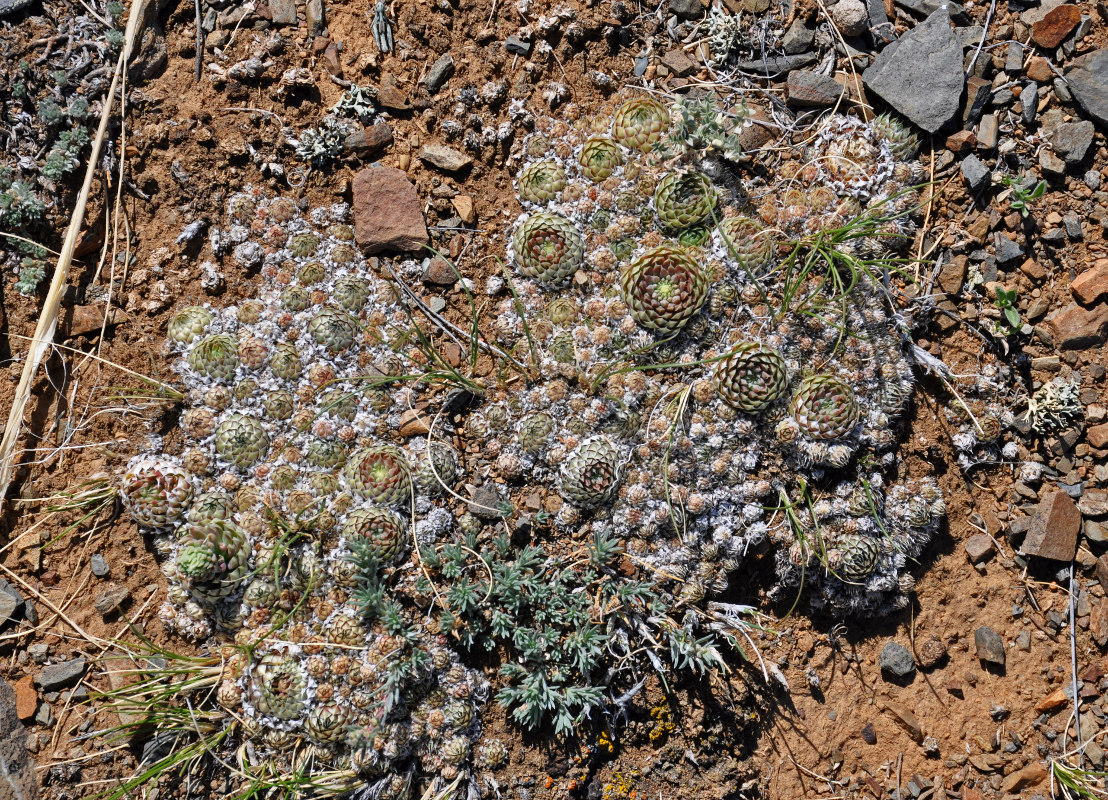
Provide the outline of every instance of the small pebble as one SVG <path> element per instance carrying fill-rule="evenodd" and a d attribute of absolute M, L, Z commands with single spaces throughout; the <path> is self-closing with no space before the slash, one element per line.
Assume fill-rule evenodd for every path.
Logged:
<path fill-rule="evenodd" d="M 101 578 L 107 577 L 110 573 L 110 568 L 107 562 L 101 554 L 97 553 L 92 555 L 90 562 L 91 570 L 96 577 Z"/>

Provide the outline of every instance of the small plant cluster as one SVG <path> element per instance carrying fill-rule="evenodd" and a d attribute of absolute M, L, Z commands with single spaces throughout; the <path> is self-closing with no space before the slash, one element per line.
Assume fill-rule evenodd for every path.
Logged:
<path fill-rule="evenodd" d="M 336 103 L 317 125 L 301 132 L 294 140 L 295 153 L 301 159 L 307 161 L 315 168 L 324 168 L 339 157 L 342 153 L 345 140 L 357 127 L 357 123 L 368 124 L 376 117 L 376 93 L 370 88 L 351 84 Z"/>
<path fill-rule="evenodd" d="M 110 75 L 85 78 L 99 65 L 110 62 L 122 44 L 122 34 L 114 25 L 124 14 L 122 3 L 96 3 L 96 15 L 75 14 L 66 21 L 70 39 L 81 43 L 77 49 L 61 48 L 34 62 L 24 59 L 7 72 L 8 85 L 0 86 L 0 92 L 9 98 L 0 117 L 0 132 L 14 145 L 0 162 L 0 233 L 13 233 L 32 240 L 42 234 L 39 226 L 48 211 L 63 195 L 65 179 L 79 168 L 89 145 L 92 107 L 107 88 Z M 25 296 L 33 294 L 46 273 L 42 260 L 5 237 L 0 250 L 19 277 L 14 288 Z M 113 20 L 113 25 L 105 26 L 101 19 Z"/>
<path fill-rule="evenodd" d="M 169 323 L 166 345 L 184 384 L 185 407 L 171 445 L 138 455 L 122 478 L 122 496 L 133 519 L 154 535 L 171 588 L 159 616 L 166 627 L 220 655 L 221 669 L 197 666 L 215 695 L 204 709 L 206 751 L 229 760 L 246 745 L 255 760 L 240 767 L 251 785 L 315 781 L 335 792 L 368 782 L 376 796 L 407 798 L 420 786 L 455 797 L 482 792 L 482 772 L 505 761 L 504 745 L 482 737 L 481 707 L 490 689 L 473 656 L 498 659 L 495 698 L 520 726 L 572 735 L 591 717 L 631 703 L 651 674 L 669 684 L 727 670 L 728 651 L 748 651 L 751 607 L 717 600 L 752 549 L 776 548 L 778 589 L 839 613 L 880 613 L 905 603 L 913 585 L 909 569 L 943 516 L 942 498 L 932 481 L 896 482 L 896 429 L 915 382 L 906 337 L 882 286 L 910 232 L 911 137 L 896 121 L 828 117 L 803 153 L 732 193 L 738 172 L 712 177 L 699 167 L 727 148 L 686 134 L 683 111 L 648 97 L 620 98 L 590 119 L 541 120 L 513 154 L 523 213 L 506 232 L 509 260 L 485 335 L 471 294 L 473 321 L 461 364 L 446 361 L 397 276 L 418 275 L 416 262 L 387 263 L 388 281 L 358 251 L 345 204 L 303 212 L 289 199 L 247 190 L 231 196 L 215 254 L 261 274 L 258 295 L 225 309 L 184 306 Z M 404 422 L 417 407 L 431 417 L 424 431 L 409 436 Z M 473 370 L 483 349 L 498 367 L 482 379 Z"/>

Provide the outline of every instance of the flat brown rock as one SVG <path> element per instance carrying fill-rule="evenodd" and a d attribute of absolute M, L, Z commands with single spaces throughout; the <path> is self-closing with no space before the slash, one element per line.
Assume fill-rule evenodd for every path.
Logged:
<path fill-rule="evenodd" d="M 1103 295 L 1108 293 L 1108 258 L 1102 258 L 1095 261 L 1094 266 L 1078 275 L 1071 284 L 1071 290 L 1075 298 L 1081 303 L 1087 305 L 1091 304 Z"/>
<path fill-rule="evenodd" d="M 12 684 L 15 695 L 15 707 L 18 718 L 23 721 L 27 721 L 33 717 L 38 707 L 38 695 L 31 676 L 26 676 Z"/>
<path fill-rule="evenodd" d="M 1032 38 L 1035 43 L 1044 48 L 1052 49 L 1058 46 L 1080 22 L 1081 16 L 1080 6 L 1075 5 L 1061 5 L 1047 13 L 1042 19 L 1033 25 Z"/>
<path fill-rule="evenodd" d="M 886 703 L 883 708 L 890 713 L 894 719 L 910 736 L 917 743 L 922 742 L 924 737 L 920 723 L 915 714 L 909 709 L 901 705 Z"/>
<path fill-rule="evenodd" d="M 1084 350 L 1103 344 L 1108 333 L 1108 304 L 1099 304 L 1091 308 L 1085 308 L 1076 304 L 1071 304 L 1052 315 L 1045 323 L 1051 328 L 1055 345 L 1062 349 Z"/>
<path fill-rule="evenodd" d="M 355 176 L 352 189 L 356 241 L 367 255 L 385 252 L 407 252 L 417 250 L 430 241 L 416 189 L 403 171 L 391 167 L 377 166 L 362 170 Z"/>
<path fill-rule="evenodd" d="M 1003 791 L 1007 793 L 1014 793 L 1041 783 L 1047 776 L 1046 768 L 1040 763 L 1036 761 L 1006 776 L 1002 784 Z"/>
<path fill-rule="evenodd" d="M 1098 448 L 1103 448 L 1108 447 L 1108 423 L 1090 427 L 1087 431 L 1087 437 L 1088 443 L 1093 447 Z"/>
<path fill-rule="evenodd" d="M 1073 501 L 1064 491 L 1056 490 L 1042 499 L 1033 518 L 1021 550 L 1028 555 L 1059 561 L 1070 561 L 1074 557 L 1081 525 L 1081 515 Z"/>

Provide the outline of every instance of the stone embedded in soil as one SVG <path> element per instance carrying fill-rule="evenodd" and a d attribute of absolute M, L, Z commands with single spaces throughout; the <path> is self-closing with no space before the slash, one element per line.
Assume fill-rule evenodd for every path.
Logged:
<path fill-rule="evenodd" d="M 508 37 L 505 41 L 505 47 L 508 53 L 524 57 L 528 56 L 530 52 L 532 44 L 529 40 L 514 35 Z"/>
<path fill-rule="evenodd" d="M 941 8 L 933 13 L 923 22 L 881 51 L 863 75 L 865 85 L 914 123 L 929 133 L 934 133 L 952 121 L 958 113 L 964 82 L 962 50 L 952 30 L 948 10 Z"/>
<path fill-rule="evenodd" d="M 960 168 L 963 176 L 970 189 L 975 192 L 979 190 L 987 184 L 991 176 L 991 172 L 987 165 L 976 156 L 971 154 L 962 161 Z"/>
<path fill-rule="evenodd" d="M 972 536 L 965 542 L 964 547 L 970 562 L 975 565 L 979 564 L 987 560 L 993 556 L 995 552 L 995 546 L 991 537 L 985 534 L 978 533 Z"/>
<path fill-rule="evenodd" d="M 872 723 L 867 723 L 861 731 L 862 738 L 868 745 L 875 745 L 877 742 L 876 732 Z"/>
<path fill-rule="evenodd" d="M 101 554 L 97 553 L 90 558 L 90 567 L 93 575 L 99 578 L 107 577 L 110 573 L 110 568 L 107 562 Z"/>
<path fill-rule="evenodd" d="M 1066 70 L 1065 75 L 1068 88 L 1080 105 L 1096 120 L 1108 127 L 1108 47 L 1076 58 Z"/>
<path fill-rule="evenodd" d="M 95 609 L 103 616 L 107 616 L 116 612 L 130 599 L 131 595 L 127 586 L 109 586 L 99 593 L 94 602 Z"/>
<path fill-rule="evenodd" d="M 787 104 L 792 107 L 828 107 L 837 104 L 844 91 L 844 87 L 833 79 L 814 71 L 802 70 L 795 70 L 789 74 L 787 81 Z"/>
<path fill-rule="evenodd" d="M 441 285 L 453 285 L 458 279 L 458 274 L 453 266 L 445 259 L 439 256 L 435 256 L 429 260 L 423 275 L 422 280 L 426 283 Z"/>
<path fill-rule="evenodd" d="M 297 24 L 296 9 L 296 4 L 295 0 L 269 0 L 269 4 L 270 20 L 273 25 L 279 27 L 293 25 Z"/>
<path fill-rule="evenodd" d="M 19 679 L 12 687 L 15 693 L 15 701 L 16 713 L 20 720 L 25 721 L 31 719 L 34 715 L 38 705 L 38 694 L 34 686 L 33 679 L 28 675 Z"/>
<path fill-rule="evenodd" d="M 1104 295 L 1108 293 L 1108 258 L 1101 258 L 1096 260 L 1093 266 L 1079 274 L 1071 284 L 1071 291 L 1077 301 L 1085 305 L 1089 305 Z"/>
<path fill-rule="evenodd" d="M 14 800 L 35 800 L 38 796 L 38 781 L 36 775 L 36 766 L 27 749 L 27 733 L 18 714 L 17 697 L 6 680 L 0 679 L 0 763 L 3 782 L 0 786 L 0 796 Z"/>
<path fill-rule="evenodd" d="M 768 57 L 739 62 L 739 69 L 748 72 L 772 76 L 787 72 L 817 62 L 817 56 L 813 51 L 798 54 L 779 57 Z"/>
<path fill-rule="evenodd" d="M 0 626 L 12 619 L 16 618 L 23 603 L 22 598 L 16 593 L 14 594 L 6 590 L 0 589 Z"/>
<path fill-rule="evenodd" d="M 390 167 L 378 166 L 362 170 L 355 176 L 352 189 L 356 241 L 368 256 L 384 252 L 406 252 L 418 250 L 429 241 L 428 234 L 416 189 L 403 171 Z"/>
<path fill-rule="evenodd" d="M 1049 316 L 1045 323 L 1050 329 L 1055 346 L 1065 350 L 1069 349 L 1082 350 L 1100 346 L 1108 335 L 1108 304 L 1101 303 L 1091 308 L 1085 308 L 1076 304 L 1071 304 Z"/>
<path fill-rule="evenodd" d="M 1007 264 L 1022 258 L 1024 254 L 1023 249 L 1020 245 L 1005 234 L 1001 232 L 997 232 L 994 239 L 996 260 L 1000 264 Z"/>
<path fill-rule="evenodd" d="M 63 688 L 70 684 L 75 682 L 83 676 L 87 667 L 87 662 L 81 658 L 50 665 L 41 670 L 35 680 L 43 692 L 47 692 Z"/>
<path fill-rule="evenodd" d="M 1071 561 L 1076 551 L 1077 542 L 1081 524 L 1081 515 L 1072 499 L 1065 491 L 1056 490 L 1042 498 L 1039 504 L 1021 548 L 1022 552 L 1026 555 L 1059 561 Z"/>
<path fill-rule="evenodd" d="M 684 52 L 682 48 L 673 48 L 666 52 L 661 60 L 661 64 L 666 67 L 673 76 L 680 78 L 687 77 L 695 73 L 697 69 L 696 65 Z"/>
<path fill-rule="evenodd" d="M 471 165 L 472 158 L 456 149 L 442 145 L 430 145 L 422 148 L 418 157 L 425 163 L 438 169 L 448 172 L 457 172 Z"/>
<path fill-rule="evenodd" d="M 693 21 L 699 19 L 704 13 L 704 8 L 700 0 L 669 0 L 668 5 L 670 12 L 676 15 L 679 19 L 687 21 Z"/>
<path fill-rule="evenodd" d="M 450 53 L 445 53 L 436 60 L 429 71 L 423 83 L 429 94 L 433 95 L 438 92 L 454 73 L 455 69 L 454 61 Z"/>
<path fill-rule="evenodd" d="M 1100 449 L 1108 447 L 1108 424 L 1101 424 L 1089 428 L 1086 433 L 1088 443 L 1093 447 Z"/>
<path fill-rule="evenodd" d="M 1087 120 L 1083 120 L 1075 122 L 1063 123 L 1057 126 L 1052 134 L 1051 141 L 1054 150 L 1070 166 L 1080 163 L 1085 157 L 1088 150 L 1092 143 L 1095 129 L 1093 123 Z"/>
<path fill-rule="evenodd" d="M 1077 507 L 1081 514 L 1086 517 L 1094 517 L 1098 518 L 1108 515 L 1108 490 L 1102 489 L 1091 488 L 1085 490 L 1077 502 Z"/>
<path fill-rule="evenodd" d="M 829 8 L 828 12 L 839 31 L 844 36 L 858 36 L 865 32 L 869 26 L 868 12 L 865 4 L 859 0 L 840 0 Z"/>
<path fill-rule="evenodd" d="M 975 630 L 975 642 L 978 660 L 1004 667 L 1006 659 L 1005 647 L 1002 638 L 991 628 L 983 626 Z"/>
<path fill-rule="evenodd" d="M 783 50 L 786 54 L 795 55 L 807 51 L 812 45 L 815 33 L 815 26 L 802 15 L 797 15 L 782 37 L 781 44 Z"/>
<path fill-rule="evenodd" d="M 896 722 L 910 735 L 912 739 L 918 743 L 923 741 L 923 735 L 922 728 L 918 719 L 914 713 L 909 709 L 898 704 L 886 703 L 883 704 L 884 710 L 888 711 L 893 717 Z"/>
<path fill-rule="evenodd" d="M 918 655 L 918 659 L 917 663 L 919 667 L 926 670 L 934 668 L 943 662 L 947 657 L 947 649 L 941 639 L 934 635 L 932 635 L 917 646 Z"/>
<path fill-rule="evenodd" d="M 472 196 L 465 194 L 459 194 L 451 199 L 451 203 L 455 211 L 465 224 L 471 226 L 475 224 L 477 220 L 476 210 L 474 200 Z"/>
<path fill-rule="evenodd" d="M 1032 26 L 1032 40 L 1038 45 L 1047 49 L 1052 49 L 1056 47 L 1070 34 L 1080 21 L 1081 17 L 1081 10 L 1079 6 L 1066 4 L 1059 6 L 1051 10 L 1040 20 Z"/>
<path fill-rule="evenodd" d="M 883 673 L 889 674 L 897 678 L 904 678 L 912 674 L 915 669 L 915 662 L 911 652 L 905 646 L 893 641 L 889 641 L 884 646 L 879 657 L 878 664 Z"/>
<path fill-rule="evenodd" d="M 469 512 L 482 519 L 499 519 L 502 515 L 501 508 L 502 500 L 494 484 L 485 483 L 474 490 L 468 506 Z"/>

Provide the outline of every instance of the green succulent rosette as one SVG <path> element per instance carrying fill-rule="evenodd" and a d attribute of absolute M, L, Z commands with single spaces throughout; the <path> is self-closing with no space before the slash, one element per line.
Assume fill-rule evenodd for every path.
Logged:
<path fill-rule="evenodd" d="M 170 321 L 167 331 L 167 338 L 171 341 L 181 344 L 191 344 L 205 333 L 214 318 L 213 314 L 210 310 L 196 306 L 190 306 L 179 311 Z"/>
<path fill-rule="evenodd" d="M 613 120 L 612 135 L 615 141 L 630 149 L 645 151 L 660 140 L 670 125 L 669 113 L 665 105 L 651 97 L 637 97 L 629 100 L 622 104 L 616 112 Z"/>
<path fill-rule="evenodd" d="M 307 676 L 296 658 L 275 653 L 266 653 L 252 670 L 250 694 L 256 710 L 261 715 L 282 720 L 297 720 L 303 713 L 307 697 Z"/>
<path fill-rule="evenodd" d="M 349 348 L 355 342 L 358 332 L 358 324 L 356 320 L 344 311 L 331 306 L 325 306 L 308 322 L 308 333 L 316 343 L 327 348 L 332 353 L 339 353 Z"/>
<path fill-rule="evenodd" d="M 610 177 L 623 162 L 623 155 L 617 142 L 610 138 L 602 136 L 592 136 L 584 143 L 578 160 L 582 174 L 591 181 L 599 183 Z"/>
<path fill-rule="evenodd" d="M 194 599 L 203 603 L 215 603 L 235 592 L 247 574 L 251 550 L 245 532 L 233 522 L 227 519 L 213 519 L 208 521 L 187 523 L 181 547 L 176 558 L 177 571 L 187 582 L 187 589 Z"/>
<path fill-rule="evenodd" d="M 667 243 L 648 251 L 625 266 L 621 273 L 621 293 L 630 310 L 631 315 L 640 325 L 663 334 L 672 334 L 680 331 L 700 309 L 708 297 L 710 282 L 706 271 L 683 248 Z"/>
<path fill-rule="evenodd" d="M 816 440 L 831 440 L 844 437 L 853 430 L 860 417 L 860 409 L 854 392 L 846 382 L 834 376 L 826 375 L 816 375 L 804 379 L 798 385 L 790 403 L 790 413 L 804 433 Z"/>
<path fill-rule="evenodd" d="M 724 219 L 716 229 L 720 245 L 727 254 L 746 270 L 753 273 L 760 271 L 771 262 L 774 252 L 774 241 L 762 224 L 754 219 L 743 216 L 737 216 Z"/>
<path fill-rule="evenodd" d="M 238 354 L 238 343 L 234 336 L 222 334 L 207 337 L 196 343 L 189 352 L 188 363 L 191 369 L 200 374 L 220 382 L 230 382 L 234 380 L 240 362 Z"/>
<path fill-rule="evenodd" d="M 879 115 L 872 121 L 873 129 L 888 142 L 891 152 L 898 161 L 909 161 L 917 156 L 920 146 L 919 138 L 908 126 L 888 113 Z"/>
<path fill-rule="evenodd" d="M 667 174 L 659 181 L 654 194 L 655 211 L 662 226 L 670 232 L 678 232 L 693 226 L 710 223 L 717 203 L 717 194 L 709 179 L 701 173 L 691 170 L 684 170 Z"/>
<path fill-rule="evenodd" d="M 614 494 L 620 479 L 620 461 L 618 449 L 608 438 L 602 436 L 588 439 L 577 447 L 564 462 L 559 477 L 561 495 L 566 500 L 581 507 L 592 507 L 605 502 Z"/>
<path fill-rule="evenodd" d="M 843 580 L 852 583 L 864 583 L 876 569 L 880 552 L 880 543 L 875 537 L 860 535 L 848 535 L 837 546 L 840 562 L 834 573 Z"/>
<path fill-rule="evenodd" d="M 789 386 L 785 361 L 779 353 L 757 343 L 744 342 L 736 346 L 728 356 L 717 364 L 715 370 L 716 389 L 720 397 L 733 408 L 752 414 L 759 414 L 772 403 L 784 396 Z"/>
<path fill-rule="evenodd" d="M 533 163 L 524 168 L 518 178 L 518 190 L 521 201 L 543 205 L 554 199 L 566 187 L 566 174 L 562 166 L 556 162 L 547 160 Z"/>
<path fill-rule="evenodd" d="M 253 417 L 236 413 L 231 415 L 217 425 L 215 431 L 215 451 L 224 460 L 236 467 L 245 468 L 253 465 L 264 459 L 269 447 L 269 438 L 261 422 Z"/>
<path fill-rule="evenodd" d="M 568 219 L 556 214 L 541 212 L 532 215 L 519 224 L 513 237 L 513 249 L 517 266 L 522 273 L 542 284 L 554 285 L 563 282 L 573 275 L 584 261 L 584 240 L 574 224 Z"/>

